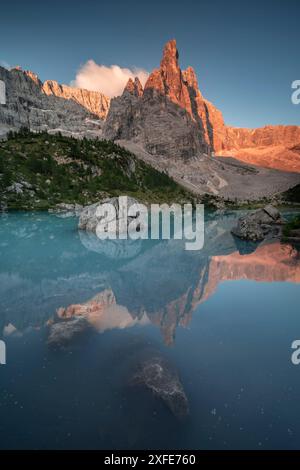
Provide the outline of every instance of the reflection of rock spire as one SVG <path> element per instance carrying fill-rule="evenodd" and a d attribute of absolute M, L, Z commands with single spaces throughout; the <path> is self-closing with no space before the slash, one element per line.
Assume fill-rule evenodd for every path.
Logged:
<path fill-rule="evenodd" d="M 187 319 L 191 311 L 190 296 L 192 289 L 188 289 L 188 291 L 178 298 L 173 301 L 169 303 L 162 309 L 152 314 L 149 313 L 148 315 L 152 323 L 156 324 L 160 328 L 165 344 L 169 346 L 173 344 L 175 339 L 176 328 L 180 325 L 185 327 L 188 323 Z"/>
<path fill-rule="evenodd" d="M 253 280 L 259 282 L 287 282 L 300 283 L 300 257 L 298 251 L 290 245 L 285 245 L 278 242 L 259 246 L 253 253 L 246 255 L 241 255 L 238 251 L 228 255 L 215 256 L 211 258 L 210 262 L 207 282 L 202 286 L 203 292 L 198 301 L 195 301 L 195 306 L 200 302 L 207 300 L 215 291 L 219 283 L 228 280 L 242 280 L 240 279 Z"/>
<path fill-rule="evenodd" d="M 254 280 L 258 282 L 291 282 L 300 283 L 300 257 L 298 252 L 289 245 L 284 245 L 278 242 L 259 246 L 255 252 L 247 255 L 241 255 L 238 251 L 228 255 L 215 256 L 211 258 L 207 265 L 201 270 L 198 284 L 194 289 L 189 288 L 186 293 L 177 299 L 169 303 L 162 309 L 153 314 L 148 313 L 148 316 L 155 325 L 159 326 L 166 344 L 170 345 L 174 342 L 176 329 L 179 326 L 187 326 L 191 320 L 193 313 L 199 304 L 205 301 L 214 294 L 219 283 L 228 280 L 238 280 L 243 279 L 250 280 Z"/>

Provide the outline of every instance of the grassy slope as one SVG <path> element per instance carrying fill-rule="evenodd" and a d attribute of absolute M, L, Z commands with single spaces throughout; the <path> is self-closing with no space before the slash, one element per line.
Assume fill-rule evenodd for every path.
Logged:
<path fill-rule="evenodd" d="M 165 174 L 161 173 L 142 162 L 129 152 L 109 141 L 93 141 L 87 140 L 79 141 L 75 139 L 58 135 L 52 136 L 46 133 L 35 134 L 24 130 L 18 134 L 11 135 L 7 141 L 0 143 L 0 202 L 8 206 L 8 209 L 23 209 L 27 210 L 46 209 L 50 208 L 61 202 L 70 203 L 90 204 L 106 196 L 112 196 L 124 194 L 131 195 L 143 202 L 192 202 L 194 197 Z M 6 189 L 13 183 L 24 181 L 29 183 L 33 188 L 24 189 L 21 195 Z"/>

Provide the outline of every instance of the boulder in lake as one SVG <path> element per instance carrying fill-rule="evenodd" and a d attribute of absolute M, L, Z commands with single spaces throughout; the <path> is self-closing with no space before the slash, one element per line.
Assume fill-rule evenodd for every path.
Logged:
<path fill-rule="evenodd" d="M 53 213 L 57 216 L 62 218 L 75 217 L 79 217 L 83 208 L 83 206 L 79 204 L 60 203 L 56 205 L 54 209 L 49 209 L 49 213 Z"/>
<path fill-rule="evenodd" d="M 80 215 L 78 227 L 79 229 L 88 231 L 96 233 L 97 227 L 102 224 L 106 225 L 110 222 L 115 220 L 117 224 L 117 233 L 119 233 L 119 227 L 123 226 L 122 222 L 125 218 L 123 213 L 121 213 L 120 206 L 120 197 L 113 197 L 111 198 L 107 198 L 101 201 L 88 206 L 84 207 Z M 99 208 L 104 204 L 112 204 L 115 210 L 116 217 L 114 217 L 110 220 L 103 216 L 99 212 Z M 131 197 L 127 197 L 127 208 L 140 203 L 137 200 Z M 126 227 L 128 228 L 129 223 L 137 218 L 133 216 L 127 216 L 126 221 L 127 222 Z M 104 232 L 109 230 L 104 228 Z"/>
<path fill-rule="evenodd" d="M 178 418 L 182 418 L 188 415 L 189 409 L 188 400 L 180 380 L 177 373 L 169 363 L 163 358 L 159 356 L 155 356 L 142 362 L 134 376 L 133 384 L 143 385 L 164 402 L 174 415 Z"/>
<path fill-rule="evenodd" d="M 56 347 L 60 348 L 68 345 L 76 338 L 77 338 L 86 332 L 90 327 L 89 323 L 84 316 L 77 316 L 76 317 L 62 321 L 60 321 L 50 324 L 49 329 L 48 341 L 48 345 L 55 348 Z"/>
<path fill-rule="evenodd" d="M 270 204 L 265 207 L 251 212 L 239 218 L 237 225 L 231 230 L 232 234 L 244 240 L 257 241 L 261 241 L 267 238 L 279 237 L 281 235 L 283 220 L 278 210 Z"/>

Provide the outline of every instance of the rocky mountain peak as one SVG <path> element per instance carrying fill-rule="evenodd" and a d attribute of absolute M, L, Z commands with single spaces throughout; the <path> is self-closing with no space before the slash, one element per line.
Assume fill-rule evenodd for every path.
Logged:
<path fill-rule="evenodd" d="M 135 77 L 134 83 L 136 91 L 138 95 L 138 96 L 142 96 L 143 94 L 143 87 L 138 77 Z"/>
<path fill-rule="evenodd" d="M 158 94 L 162 95 L 166 95 L 166 91 L 161 71 L 161 69 L 154 69 L 147 79 L 144 90 L 146 96 L 150 94 L 152 95 L 155 90 Z"/>
<path fill-rule="evenodd" d="M 125 96 L 113 100 L 106 124 L 105 129 L 108 138 L 116 138 L 141 140 L 149 152 L 153 154 L 170 154 L 187 158 L 192 158 L 197 155 L 204 154 L 208 155 L 222 147 L 226 139 L 226 129 L 221 112 L 210 103 L 204 99 L 199 89 L 195 70 L 190 66 L 183 72 L 180 67 L 176 40 L 172 39 L 164 46 L 162 59 L 159 68 L 154 69 L 146 82 L 143 94 L 140 86 L 138 95 L 135 83 L 131 80 L 127 83 Z M 137 103 L 136 96 L 141 97 Z"/>
<path fill-rule="evenodd" d="M 29 70 L 25 71 L 24 70 L 24 74 L 30 78 L 35 83 L 39 86 L 43 85 L 42 84 L 42 83 L 39 78 L 37 74 Z"/>
<path fill-rule="evenodd" d="M 143 88 L 141 83 L 138 77 L 135 77 L 134 82 L 130 77 L 124 89 L 123 94 L 127 92 L 137 97 L 141 97 L 143 94 Z"/>
<path fill-rule="evenodd" d="M 163 56 L 160 64 L 160 68 L 163 70 L 167 70 L 172 67 L 177 68 L 178 70 L 179 66 L 178 64 L 179 54 L 177 48 L 176 40 L 172 39 L 165 44 L 163 51 Z"/>
<path fill-rule="evenodd" d="M 57 81 L 53 80 L 46 80 L 43 85 L 43 92 L 47 95 L 53 95 L 51 94 L 57 95 L 59 90 L 61 94 L 62 92 L 62 88 L 58 83 Z"/>
<path fill-rule="evenodd" d="M 184 80 L 178 61 L 179 56 L 175 38 L 166 43 L 163 52 L 163 56 L 159 68 L 154 70 L 150 75 L 145 86 L 145 90 L 155 90 L 160 94 L 165 96 L 172 102 L 184 109 L 192 116 L 192 109 L 187 85 Z"/>
<path fill-rule="evenodd" d="M 196 74 L 194 69 L 192 68 L 194 67 L 189 66 L 186 70 L 182 71 L 183 78 L 189 88 L 191 88 L 197 95 L 202 96 L 198 86 L 198 82 Z"/>
<path fill-rule="evenodd" d="M 154 69 L 148 78 L 143 92 L 140 84 L 136 81 L 129 80 L 122 96 L 112 100 L 111 105 L 104 128 L 105 137 L 111 139 L 131 140 L 143 145 L 148 152 L 154 155 L 164 155 L 182 158 L 186 160 L 195 158 L 202 154 L 209 154 L 211 143 L 203 131 L 203 125 L 197 110 L 197 105 L 195 101 L 195 92 L 190 90 L 187 81 L 184 77 L 179 65 L 179 56 L 175 40 L 171 40 L 165 46 L 159 68 Z M 196 89 L 197 81 L 194 70 L 188 69 L 187 78 Z M 203 113 L 207 120 L 205 109 Z"/>
<path fill-rule="evenodd" d="M 124 94 L 127 90 L 127 92 L 132 93 L 134 92 L 134 83 L 132 79 L 133 78 L 129 78 L 125 87 L 123 91 Z"/>

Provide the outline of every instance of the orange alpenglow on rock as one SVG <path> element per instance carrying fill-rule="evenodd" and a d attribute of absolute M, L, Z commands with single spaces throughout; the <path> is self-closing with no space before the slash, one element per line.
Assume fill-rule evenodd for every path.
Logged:
<path fill-rule="evenodd" d="M 124 89 L 124 92 L 122 93 L 128 92 L 133 95 L 137 97 L 139 97 L 143 95 L 143 88 L 141 83 L 138 77 L 135 77 L 134 82 L 130 77 Z"/>
<path fill-rule="evenodd" d="M 46 80 L 42 86 L 42 92 L 49 96 L 54 95 L 54 96 L 70 100 L 73 100 L 95 115 L 104 120 L 108 112 L 110 103 L 110 99 L 100 92 L 96 91 L 92 91 L 73 87 L 65 85 L 61 85 L 57 82 L 53 80 Z"/>
<path fill-rule="evenodd" d="M 179 58 L 179 54 L 176 45 L 176 40 L 174 39 L 166 44 L 163 51 L 163 57 L 160 64 L 160 68 L 154 70 L 150 75 L 145 85 L 145 91 L 151 89 L 157 90 L 161 94 L 166 96 L 174 103 L 186 110 L 193 118 L 192 105 L 189 92 L 188 85 L 185 80 L 183 73 L 180 68 L 178 60 Z"/>
<path fill-rule="evenodd" d="M 300 126 L 288 126 L 279 125 L 275 126 L 266 126 L 262 128 L 253 129 L 226 127 L 227 132 L 225 145 L 216 149 L 217 155 L 229 156 L 233 156 L 247 163 L 265 167 L 274 168 L 285 171 L 300 172 Z"/>
<path fill-rule="evenodd" d="M 128 98 L 123 96 L 113 99 L 105 127 L 106 138 L 130 140 L 134 140 L 143 145 L 150 154 L 158 154 L 172 157 L 193 158 L 200 154 L 235 157 L 250 164 L 294 172 L 300 172 L 300 126 L 268 126 L 256 129 L 245 129 L 226 126 L 221 111 L 215 107 L 212 103 L 205 99 L 199 89 L 196 73 L 191 66 L 182 72 L 179 63 L 179 56 L 175 38 L 166 43 L 159 68 L 154 69 L 150 74 L 143 90 L 141 85 L 129 80 L 124 92 L 134 96 L 134 102 L 129 103 Z"/>

